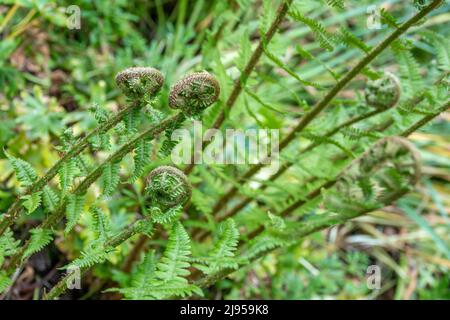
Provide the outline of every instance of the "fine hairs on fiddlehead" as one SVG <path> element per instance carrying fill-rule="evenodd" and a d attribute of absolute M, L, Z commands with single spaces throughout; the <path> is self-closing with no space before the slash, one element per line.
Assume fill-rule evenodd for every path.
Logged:
<path fill-rule="evenodd" d="M 149 67 L 130 67 L 118 73 L 115 78 L 117 85 L 121 90 L 129 99 L 133 100 L 143 98 L 141 97 L 147 98 L 152 96 L 158 92 L 161 88 L 164 82 L 164 76 L 161 72 L 156 69 Z"/>
<path fill-rule="evenodd" d="M 160 166 L 153 170 L 149 175 L 147 179 L 147 184 L 146 191 L 150 197 L 151 205 L 164 210 L 178 206 L 182 206 L 190 199 L 192 192 L 191 186 L 184 173 L 175 167 L 169 166 Z"/>
<path fill-rule="evenodd" d="M 174 109 L 179 109 L 188 117 L 198 117 L 203 111 L 217 100 L 220 94 L 220 87 L 218 81 L 212 75 L 205 71 L 198 72 L 188 75 L 176 82 L 170 90 L 169 101 L 169 106 Z"/>
<path fill-rule="evenodd" d="M 401 92 L 401 88 L 399 80 L 396 76 L 391 73 L 387 72 L 380 78 L 375 80 L 368 81 L 365 90 L 365 97 L 367 104 L 377 109 L 388 109 L 396 105 L 400 97 Z"/>

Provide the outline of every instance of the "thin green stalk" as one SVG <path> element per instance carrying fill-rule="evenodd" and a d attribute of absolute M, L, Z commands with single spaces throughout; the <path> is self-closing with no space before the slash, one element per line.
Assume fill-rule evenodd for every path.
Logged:
<path fill-rule="evenodd" d="M 402 136 L 408 136 L 422 127 L 441 113 L 444 112 L 450 108 L 450 100 L 446 102 L 434 112 L 422 118 L 422 119 L 411 126 L 406 130 L 402 133 Z"/>
<path fill-rule="evenodd" d="M 229 97 L 226 101 L 223 109 L 213 124 L 212 128 L 219 129 L 230 111 L 234 105 L 242 90 L 243 86 L 255 67 L 263 52 L 264 45 L 263 42 L 263 38 L 261 38 L 256 48 L 250 58 L 239 78 L 236 79 Z M 276 16 L 265 35 L 264 40 L 265 44 L 269 43 L 275 34 L 279 26 L 287 13 L 290 6 L 293 0 L 286 0 L 278 7 Z M 190 174 L 195 166 L 194 160 L 196 156 L 194 153 L 191 158 L 191 162 L 184 170 L 185 174 Z M 202 146 L 203 151 L 211 141 L 205 141 Z"/>
<path fill-rule="evenodd" d="M 351 70 L 342 78 L 339 81 L 318 103 L 318 104 L 302 117 L 298 123 L 294 128 L 279 144 L 278 152 L 280 152 L 289 145 L 302 130 L 306 128 L 309 123 L 313 121 L 318 114 L 324 110 L 338 93 L 348 85 L 350 81 L 354 78 L 371 62 L 390 45 L 411 27 L 433 10 L 442 4 L 443 0 L 434 0 L 434 1 L 405 22 L 374 48 Z M 220 198 L 214 207 L 214 211 L 216 212 L 220 211 L 229 200 L 236 194 L 238 190 L 236 186 L 233 186 Z M 238 179 L 237 184 L 241 184 L 259 172 L 260 169 L 264 167 L 264 160 L 253 166 L 240 178 Z"/>
<path fill-rule="evenodd" d="M 351 118 L 327 132 L 323 137 L 331 137 L 342 129 L 386 111 L 381 109 L 376 109 L 372 111 L 358 116 L 356 116 Z M 240 210 L 253 201 L 253 197 L 247 196 L 240 202 L 234 206 L 231 210 L 220 216 L 215 219 L 216 222 L 220 222 L 224 220 L 237 214 Z M 293 162 L 289 162 L 282 165 L 280 169 L 267 180 L 269 181 L 274 181 L 290 168 L 294 164 Z M 210 233 L 206 231 L 201 232 L 199 231 L 193 233 L 193 238 L 201 241 Z M 298 155 L 301 155 L 312 150 L 321 144 L 313 142 L 304 149 L 300 151 Z M 269 184 L 263 184 L 259 189 L 261 192 L 267 188 Z M 214 218 L 217 213 L 215 210 L 212 214 Z"/>
<path fill-rule="evenodd" d="M 305 221 L 305 224 L 296 230 L 295 236 L 299 241 L 303 238 L 313 233 L 347 221 L 369 212 L 368 210 L 354 215 L 325 216 L 320 219 L 316 219 L 312 222 Z M 233 269 L 225 269 L 211 275 L 207 275 L 196 281 L 195 285 L 201 288 L 205 288 L 209 287 L 237 270 Z M 250 263 L 264 256 L 273 251 L 279 249 L 279 246 L 261 251 L 257 255 L 253 256 L 249 259 Z M 393 194 L 385 201 L 392 202 L 404 195 L 409 190 L 399 190 Z"/>
<path fill-rule="evenodd" d="M 302 199 L 296 201 L 286 208 L 279 213 L 279 215 L 284 217 L 288 215 L 296 210 L 308 202 L 314 199 L 320 195 L 322 189 L 327 189 L 331 187 L 335 184 L 336 180 L 331 180 L 324 183 L 312 191 Z M 435 112 L 429 114 L 413 124 L 401 133 L 400 132 L 399 136 L 404 137 L 408 137 L 412 133 L 432 120 L 440 114 L 450 108 L 450 99 L 441 106 L 437 108 Z M 248 234 L 246 238 L 251 239 L 262 232 L 264 229 L 263 225 Z"/>
<path fill-rule="evenodd" d="M 108 121 L 92 130 L 92 131 L 81 139 L 52 166 L 43 177 L 42 177 L 32 185 L 26 189 L 23 195 L 28 195 L 40 191 L 57 175 L 63 164 L 77 156 L 87 147 L 89 146 L 89 142 L 92 137 L 98 134 L 104 133 L 112 128 L 123 119 L 125 115 L 135 108 L 140 107 L 141 102 L 134 102 L 116 114 L 110 119 Z M 21 197 L 18 197 L 3 216 L 3 218 L 0 222 L 0 236 L 4 233 L 7 228 L 11 226 L 20 215 L 23 210 L 21 204 L 22 202 Z"/>
<path fill-rule="evenodd" d="M 145 219 L 139 219 L 111 238 L 105 242 L 104 246 L 105 250 L 108 248 L 114 248 L 120 245 L 130 238 L 135 235 L 140 231 L 142 223 Z M 44 295 L 43 300 L 54 300 L 62 294 L 68 289 L 68 284 L 72 282 L 76 276 L 80 276 L 84 275 L 88 270 L 89 272 L 90 267 L 85 267 L 80 270 L 80 274 L 73 272 L 67 274 L 52 288 L 50 292 Z"/>
<path fill-rule="evenodd" d="M 162 132 L 171 124 L 175 122 L 180 121 L 186 117 L 180 112 L 179 114 L 173 116 L 165 119 L 158 124 L 147 129 L 125 144 L 119 149 L 108 157 L 103 163 L 98 165 L 72 192 L 74 194 L 81 195 L 85 193 L 90 186 L 92 184 L 101 176 L 104 166 L 109 163 L 113 163 L 119 161 L 136 147 L 138 140 L 149 138 L 153 138 Z M 39 227 L 45 229 L 55 226 L 64 217 L 65 209 L 65 203 L 63 202 L 60 206 L 43 221 Z M 30 245 L 30 240 L 28 240 L 16 254 L 11 257 L 8 268 L 10 271 L 23 265 L 26 261 L 23 256 L 26 249 Z"/>
<path fill-rule="evenodd" d="M 365 115 L 355 117 L 350 119 L 326 134 L 325 137 L 330 137 L 337 132 L 343 128 L 351 125 L 355 123 L 366 119 L 379 113 L 376 110 L 372 112 Z M 254 200 L 252 197 L 246 197 L 231 209 L 216 220 L 219 222 L 225 220 L 225 219 L 233 216 Z M 267 180 L 273 182 L 292 166 L 293 163 L 289 162 L 282 165 L 280 169 Z M 413 105 L 417 105 L 422 102 L 425 98 L 425 94 L 423 93 L 409 100 L 406 104 Z M 313 149 L 317 144 L 312 142 L 307 148 L 299 153 L 302 154 Z M 435 83 L 436 86 L 444 79 L 445 75 L 438 79 Z M 260 187 L 261 192 L 269 185 L 265 184 Z M 417 129 L 410 128 L 411 132 Z M 445 111 L 444 105 L 441 109 Z M 435 115 L 431 115 L 431 118 L 435 117 Z"/>

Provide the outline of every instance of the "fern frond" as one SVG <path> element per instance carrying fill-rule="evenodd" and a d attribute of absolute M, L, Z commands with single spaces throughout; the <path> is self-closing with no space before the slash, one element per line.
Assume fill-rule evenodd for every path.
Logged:
<path fill-rule="evenodd" d="M 12 284 L 12 280 L 11 279 L 6 272 L 7 271 L 2 270 L 1 272 L 0 270 L 0 293 L 1 293 L 5 290 Z"/>
<path fill-rule="evenodd" d="M 409 50 L 399 49 L 394 49 L 394 53 L 399 65 L 401 77 L 406 81 L 401 82 L 406 89 L 406 93 L 408 96 L 412 96 L 418 91 L 422 90 L 424 86 L 422 76 L 420 72 L 420 66 L 412 54 Z"/>
<path fill-rule="evenodd" d="M 172 140 L 172 133 L 176 130 L 181 128 L 185 119 L 181 118 L 176 121 L 175 121 L 169 125 L 167 129 L 165 131 L 165 139 L 162 144 L 161 148 L 159 151 L 159 157 L 163 159 L 170 155 L 175 146 L 180 142 L 178 141 Z"/>
<path fill-rule="evenodd" d="M 369 53 L 371 49 L 371 47 L 365 43 L 356 36 L 346 28 L 341 26 L 340 30 L 339 39 L 348 47 L 353 47 L 361 50 L 365 53 Z"/>
<path fill-rule="evenodd" d="M 20 244 L 20 240 L 16 240 L 14 237 L 12 230 L 8 228 L 3 234 L 0 238 L 0 265 L 2 265 L 5 257 L 15 254 Z"/>
<path fill-rule="evenodd" d="M 73 180 L 77 173 L 77 168 L 75 160 L 71 159 L 63 163 L 58 173 L 61 190 L 61 194 L 64 195 L 66 194 L 73 182 Z"/>
<path fill-rule="evenodd" d="M 158 263 L 155 273 L 156 278 L 165 282 L 172 281 L 183 284 L 187 284 L 187 280 L 183 277 L 190 275 L 188 268 L 191 266 L 189 262 L 191 253 L 191 246 L 189 237 L 181 223 L 177 222 L 173 227 L 163 256 Z"/>
<path fill-rule="evenodd" d="M 321 136 L 308 132 L 306 132 L 302 133 L 302 137 L 303 136 L 310 140 L 319 145 L 322 144 L 330 144 L 334 145 L 340 149 L 344 152 L 349 156 L 353 158 L 355 157 L 355 156 L 352 151 L 347 148 L 342 144 L 335 140 L 329 137 Z"/>
<path fill-rule="evenodd" d="M 181 215 L 183 211 L 183 209 L 181 205 L 177 205 L 179 206 L 172 207 L 164 211 L 157 207 L 153 207 L 149 209 L 152 221 L 156 223 L 163 224 L 170 224 L 177 220 Z"/>
<path fill-rule="evenodd" d="M 341 9 L 345 9 L 344 8 L 345 5 L 344 0 L 326 0 L 326 2 L 329 6 Z"/>
<path fill-rule="evenodd" d="M 311 86 L 318 89 L 321 89 L 322 87 L 321 85 L 313 82 L 307 81 L 303 79 L 299 76 L 289 67 L 273 54 L 268 50 L 268 48 L 264 44 L 263 49 L 265 54 L 267 58 L 269 58 L 272 62 L 298 81 L 303 85 L 307 86 Z"/>
<path fill-rule="evenodd" d="M 383 135 L 377 132 L 366 131 L 355 127 L 346 127 L 344 128 L 343 128 L 338 132 L 342 134 L 342 135 L 350 140 L 352 140 L 356 141 L 366 137 L 373 138 L 381 138 L 382 136 Z"/>
<path fill-rule="evenodd" d="M 102 172 L 102 177 L 101 177 L 103 188 L 103 192 L 105 196 L 109 196 L 115 192 L 116 188 L 120 181 L 120 175 L 119 177 L 120 167 L 120 162 L 107 162 L 109 163 L 105 164 Z"/>
<path fill-rule="evenodd" d="M 134 134 L 137 132 L 141 117 L 141 112 L 140 108 L 134 108 L 134 109 L 127 113 L 124 118 L 125 128 L 126 126 L 126 131 L 129 135 Z"/>
<path fill-rule="evenodd" d="M 57 194 L 55 193 L 51 187 L 47 186 L 46 185 L 43 189 L 42 193 L 42 197 L 44 208 L 49 212 L 54 212 L 58 206 L 60 200 Z"/>
<path fill-rule="evenodd" d="M 39 251 L 43 248 L 53 240 L 53 233 L 51 230 L 39 228 L 35 228 L 30 231 L 31 235 L 29 244 L 26 249 L 23 255 L 23 258 L 26 258 Z"/>
<path fill-rule="evenodd" d="M 197 268 L 206 274 L 210 274 L 226 268 L 237 269 L 239 266 L 239 262 L 234 257 L 238 242 L 239 234 L 235 223 L 233 219 L 228 219 L 221 224 L 219 240 L 215 243 L 214 247 L 207 258 L 195 259 L 198 261 L 206 265 L 196 265 Z"/>
<path fill-rule="evenodd" d="M 134 161 L 134 171 L 132 176 L 130 177 L 129 182 L 131 183 L 135 181 L 137 179 L 143 174 L 145 166 L 150 163 L 151 149 L 152 145 L 150 140 L 145 139 L 141 139 L 138 143 L 136 149 L 135 148 Z"/>
<path fill-rule="evenodd" d="M 450 45 L 447 39 L 440 34 L 428 30 L 424 30 L 421 34 L 425 38 L 423 39 L 432 45 L 436 52 L 436 57 L 438 64 L 439 68 L 444 71 L 450 71 Z"/>
<path fill-rule="evenodd" d="M 99 124 L 103 124 L 107 122 L 110 117 L 110 111 L 105 108 L 101 106 L 97 103 L 94 103 L 89 109 L 89 110 L 94 116 L 94 117 L 98 123 Z"/>
<path fill-rule="evenodd" d="M 93 219 L 94 231 L 96 233 L 96 237 L 99 239 L 106 239 L 111 229 L 109 222 L 109 221 L 104 213 L 99 207 L 95 206 L 91 206 L 89 210 L 92 215 Z"/>
<path fill-rule="evenodd" d="M 274 236 L 269 233 L 264 233 L 249 242 L 249 246 L 245 253 L 245 258 L 250 260 L 258 255 L 263 252 L 288 245 L 289 244 L 285 240 L 278 237 Z"/>
<path fill-rule="evenodd" d="M 284 112 L 276 109 L 273 107 L 264 102 L 261 98 L 246 87 L 245 88 L 245 93 L 255 100 L 259 104 L 263 107 L 267 109 L 268 109 L 280 114 L 284 114 Z"/>
<path fill-rule="evenodd" d="M 192 284 L 185 284 L 177 282 L 171 282 L 169 283 L 163 283 L 151 285 L 141 288 L 133 288 L 135 287 L 118 289 L 106 290 L 106 292 L 113 291 L 122 293 L 127 299 L 138 300 L 149 300 L 155 299 L 160 300 L 169 297 L 178 297 L 182 298 L 190 296 L 196 294 L 202 296 L 203 294 L 200 288 Z"/>
<path fill-rule="evenodd" d="M 146 256 L 138 268 L 136 275 L 131 279 L 132 286 L 128 288 L 114 288 L 107 291 L 121 292 L 128 299 L 161 299 L 174 296 L 181 297 L 185 297 L 194 293 L 202 295 L 202 291 L 197 286 L 190 284 L 184 277 L 189 275 L 190 259 L 191 249 L 189 237 L 180 222 L 178 222 L 173 225 L 165 251 L 159 262 L 155 265 L 154 251 L 150 251 Z"/>
<path fill-rule="evenodd" d="M 4 152 L 5 154 L 8 158 L 16 174 L 18 180 L 21 184 L 23 186 L 29 186 L 33 184 L 38 178 L 38 176 L 36 172 L 32 166 L 27 162 L 21 159 L 15 157 L 6 152 Z"/>
<path fill-rule="evenodd" d="M 384 24 L 396 29 L 399 27 L 399 24 L 395 17 L 389 12 L 384 8 L 381 8 L 380 12 L 381 22 Z"/>
<path fill-rule="evenodd" d="M 331 51 L 334 49 L 335 40 L 332 34 L 329 33 L 321 23 L 316 20 L 307 17 L 303 15 L 298 11 L 294 9 L 289 10 L 289 15 L 295 20 L 304 24 L 308 26 L 315 36 L 321 47 L 326 50 Z"/>
<path fill-rule="evenodd" d="M 77 166 L 82 176 L 86 176 L 89 172 L 90 170 L 90 166 L 88 161 L 84 156 L 80 155 L 78 155 L 78 156 L 74 158 Z"/>
<path fill-rule="evenodd" d="M 32 213 L 40 206 L 42 198 L 41 197 L 42 192 L 36 192 L 29 195 L 25 195 L 20 198 L 24 200 L 25 200 L 22 204 L 26 209 L 28 214 L 30 214 Z"/>
<path fill-rule="evenodd" d="M 80 257 L 70 263 L 66 268 L 77 267 L 81 269 L 88 268 L 92 267 L 93 265 L 98 264 L 104 262 L 107 258 L 112 249 L 105 248 L 100 244 L 96 245 L 92 244 L 90 249 L 82 252 Z"/>
<path fill-rule="evenodd" d="M 143 261 L 139 264 L 136 272 L 132 275 L 131 283 L 134 288 L 143 288 L 151 282 L 155 275 L 156 268 L 156 264 L 155 251 L 150 249 L 145 255 Z"/>
<path fill-rule="evenodd" d="M 195 207 L 195 208 L 201 212 L 206 215 L 208 215 L 212 212 L 213 204 L 214 206 L 214 201 L 209 197 L 208 197 L 198 189 L 194 188 L 192 192 L 191 202 Z"/>
<path fill-rule="evenodd" d="M 68 196 L 68 197 L 66 209 L 66 215 L 67 221 L 66 226 L 64 231 L 67 235 L 72 229 L 77 223 L 80 217 L 84 207 L 86 195 L 84 194 L 82 195 L 72 194 Z"/>

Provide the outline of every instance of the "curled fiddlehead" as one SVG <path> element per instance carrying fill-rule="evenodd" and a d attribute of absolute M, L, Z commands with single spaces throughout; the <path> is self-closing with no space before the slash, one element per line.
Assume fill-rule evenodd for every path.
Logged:
<path fill-rule="evenodd" d="M 159 166 L 150 173 L 147 179 L 147 185 L 146 190 L 150 197 L 151 205 L 159 208 L 162 210 L 184 205 L 190 198 L 192 193 L 191 186 L 187 178 L 183 172 L 176 168 L 171 166 Z"/>
<path fill-rule="evenodd" d="M 175 83 L 170 90 L 169 101 L 169 106 L 174 109 L 179 109 L 188 117 L 192 117 L 199 116 L 203 110 L 204 110 L 212 104 L 217 101 L 220 93 L 220 87 L 218 81 L 212 75 L 205 71 L 201 72 L 197 72 L 186 76 Z"/>
<path fill-rule="evenodd" d="M 122 71 L 117 74 L 115 79 L 118 86 L 125 95 L 129 98 L 133 100 L 139 99 L 152 96 L 160 90 L 164 82 L 164 76 L 159 70 L 149 67 L 131 67 Z"/>
<path fill-rule="evenodd" d="M 400 82 L 396 76 L 387 72 L 380 78 L 372 81 L 368 81 L 365 91 L 365 98 L 367 103 L 371 106 L 378 109 L 387 109 L 395 106 L 398 101 L 400 97 L 401 89 Z"/>
<path fill-rule="evenodd" d="M 329 210 L 345 214 L 345 213 L 354 214 L 371 209 L 382 207 L 388 204 L 393 194 L 400 191 L 409 189 L 415 185 L 420 176 L 420 162 L 418 152 L 406 139 L 398 137 L 389 137 L 382 139 L 360 157 L 352 162 L 338 177 L 335 185 L 331 190 L 324 192 L 324 204 Z"/>

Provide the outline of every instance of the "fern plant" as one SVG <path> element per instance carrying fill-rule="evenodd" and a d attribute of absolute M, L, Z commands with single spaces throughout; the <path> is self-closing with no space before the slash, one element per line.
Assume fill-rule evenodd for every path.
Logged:
<path fill-rule="evenodd" d="M 271 1 L 264 0 L 260 25 L 255 36 L 235 25 L 237 19 L 224 19 L 213 23 L 212 31 L 194 41 L 178 30 L 172 46 L 165 47 L 164 52 L 173 53 L 182 37 L 186 44 L 193 42 L 197 53 L 201 51 L 203 67 L 214 72 L 196 71 L 182 77 L 166 92 L 164 82 L 191 65 L 175 54 L 170 62 L 158 63 L 168 71 L 165 76 L 154 68 L 132 67 L 118 73 L 114 81 L 128 102 L 115 113 L 97 104 L 89 108 L 97 127 L 76 137 L 68 127 L 57 137 L 60 159 L 42 176 L 31 164 L 16 156 L 17 150 L 4 150 L 23 191 L 0 218 L 0 292 L 8 292 L 31 257 L 53 244 L 75 242 L 70 246 L 60 246 L 70 261 L 63 269 L 61 278 L 42 295 L 43 299 L 58 299 L 70 290 L 67 285 L 79 275 L 71 270 L 78 269 L 83 277 L 90 271 L 100 281 L 93 294 L 135 299 L 154 299 L 212 297 L 206 289 L 232 273 L 252 266 L 275 250 L 295 246 L 308 235 L 351 220 L 391 204 L 414 188 L 420 177 L 420 161 L 417 150 L 405 139 L 449 108 L 448 77 L 449 66 L 448 51 L 440 34 L 419 30 L 420 46 L 431 50 L 436 59 L 426 77 L 413 52 L 412 42 L 403 35 L 424 28 L 422 20 L 444 1 L 414 2 L 416 9 L 410 18 L 400 20 L 386 10 L 381 11 L 384 40 L 375 31 L 368 36 L 356 34 L 345 18 L 322 22 L 319 16 L 346 9 L 345 1 L 280 1 L 275 13 L 271 9 Z M 263 159 L 259 163 L 240 166 L 215 164 L 201 165 L 193 161 L 181 168 L 170 165 L 170 156 L 178 142 L 172 139 L 173 133 L 184 126 L 187 120 L 203 120 L 201 129 L 256 128 L 278 128 L 281 138 L 278 150 L 270 149 L 267 157 L 280 152 L 280 167 L 272 172 Z M 23 211 L 30 215 L 43 212 L 42 221 L 16 239 Z M 221 56 L 222 45 L 240 44 L 240 52 L 236 60 Z M 296 36 L 311 39 L 289 50 L 284 50 Z M 383 63 L 394 59 L 397 66 L 392 70 L 384 70 Z M 240 8 L 244 21 L 249 4 L 241 0 Z M 284 30 L 285 25 L 293 28 L 294 37 Z M 239 31 L 239 42 L 235 41 L 235 29 Z M 215 10 L 222 13 L 223 1 Z M 204 151 L 212 139 L 202 144 Z"/>

